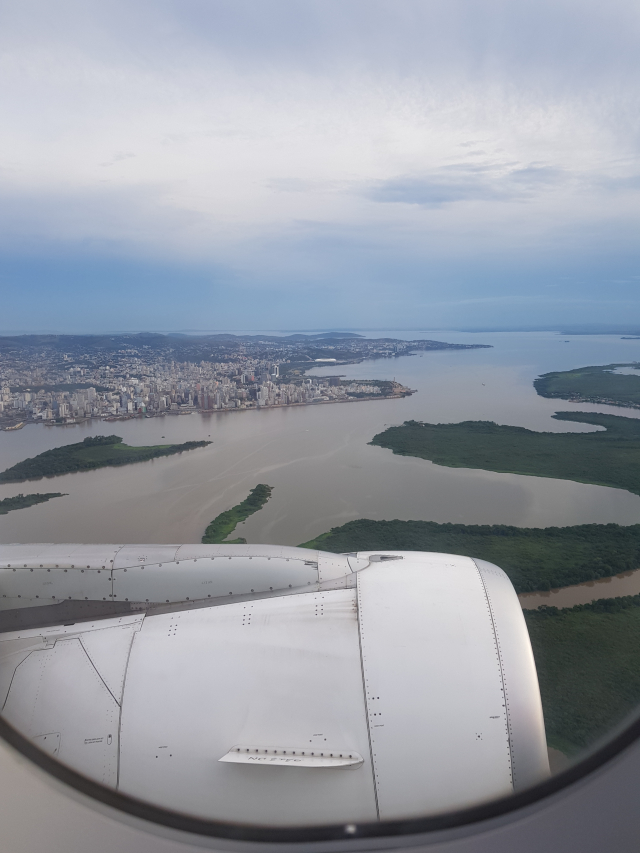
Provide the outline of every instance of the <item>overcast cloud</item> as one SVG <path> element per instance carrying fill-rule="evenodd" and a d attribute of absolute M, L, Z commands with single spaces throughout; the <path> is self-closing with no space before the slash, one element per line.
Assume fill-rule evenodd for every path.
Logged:
<path fill-rule="evenodd" d="M 255 0 L 134 0 L 94 3 L 23 0 L 0 5 L 0 280 L 3 329 L 248 328 L 516 325 L 585 322 L 627 323 L 639 306 L 640 143 L 640 6 L 631 0 L 517 0 L 390 0 Z"/>

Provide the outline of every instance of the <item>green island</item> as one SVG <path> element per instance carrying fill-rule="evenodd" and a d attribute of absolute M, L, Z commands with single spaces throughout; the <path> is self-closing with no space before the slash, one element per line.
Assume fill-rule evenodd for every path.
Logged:
<path fill-rule="evenodd" d="M 535 432 L 522 427 L 501 425 L 488 421 L 469 421 L 451 424 L 432 424 L 411 420 L 399 426 L 390 427 L 372 438 L 371 444 L 390 449 L 396 454 L 423 458 L 441 466 L 488 470 L 496 472 L 573 480 L 579 482 L 623 489 L 640 495 L 640 419 L 597 413 L 573 412 L 557 412 L 552 416 L 557 420 L 581 423 L 604 427 L 601 431 L 586 433 L 565 433 Z"/>
<path fill-rule="evenodd" d="M 212 443 L 207 441 L 191 441 L 179 444 L 134 447 L 124 444 L 121 437 L 115 435 L 88 437 L 81 442 L 48 450 L 32 458 L 26 459 L 0 473 L 0 482 L 19 482 L 39 479 L 110 466 L 119 466 L 171 455 L 206 446 Z"/>
<path fill-rule="evenodd" d="M 525 528 L 503 525 L 470 525 L 424 521 L 376 521 L 368 519 L 358 519 L 335 528 L 300 546 L 337 553 L 376 549 L 428 551 L 457 554 L 486 560 L 499 566 L 506 572 L 518 593 L 540 591 L 582 583 L 634 570 L 640 567 L 640 524 L 627 526 L 590 524 L 565 527 Z"/>
<path fill-rule="evenodd" d="M 600 366 L 590 366 L 568 371 L 546 373 L 534 380 L 534 387 L 539 395 L 548 398 L 559 398 L 576 402 L 585 402 L 635 408 L 640 408 L 640 364 L 612 364 Z M 618 368 L 636 368 L 636 374 L 620 374 L 613 372 Z"/>
<path fill-rule="evenodd" d="M 65 496 L 65 493 L 35 493 L 26 495 L 22 494 L 0 500 L 0 515 L 5 514 L 11 511 L 32 506 L 49 500 L 56 497 Z"/>
<path fill-rule="evenodd" d="M 600 600 L 570 608 L 542 607 L 538 610 L 524 610 L 534 654 L 540 687 L 548 744 L 570 757 L 607 734 L 640 704 L 640 595 Z"/>
<path fill-rule="evenodd" d="M 221 513 L 208 525 L 202 538 L 202 544 L 211 544 L 222 543 L 235 529 L 238 524 L 244 521 L 251 515 L 261 509 L 269 499 L 273 490 L 271 486 L 264 484 L 258 484 L 255 488 L 251 489 L 248 496 L 239 504 Z M 240 537 L 233 540 L 229 540 L 229 544 L 243 544 L 247 542 L 244 538 Z"/>

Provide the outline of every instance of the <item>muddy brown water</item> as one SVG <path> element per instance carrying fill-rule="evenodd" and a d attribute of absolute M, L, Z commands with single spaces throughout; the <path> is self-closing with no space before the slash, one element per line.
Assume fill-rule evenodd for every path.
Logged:
<path fill-rule="evenodd" d="M 623 341 L 613 336 L 576 337 L 569 346 L 551 333 L 465 335 L 460 333 L 412 332 L 402 336 L 493 344 L 493 349 L 440 351 L 339 367 L 348 378 L 394 378 L 419 392 L 405 399 L 144 419 L 110 423 L 97 421 L 61 428 L 30 425 L 15 432 L 0 432 L 0 470 L 48 448 L 78 441 L 88 435 L 117 433 L 133 446 L 210 438 L 214 443 L 208 448 L 120 468 L 108 468 L 35 482 L 0 486 L 0 498 L 27 491 L 62 491 L 69 495 L 0 517 L 0 542 L 198 542 L 210 519 L 242 500 L 259 481 L 275 487 L 270 502 L 235 531 L 250 542 L 296 545 L 351 519 L 419 519 L 447 522 L 539 526 L 616 522 L 627 525 L 640 521 L 640 497 L 621 490 L 558 480 L 438 466 L 424 460 L 393 455 L 391 451 L 367 444 L 384 427 L 413 418 L 439 423 L 482 418 L 549 431 L 592 431 L 590 426 L 556 421 L 550 417 L 557 409 L 605 411 L 620 415 L 622 410 L 543 399 L 534 392 L 533 379 L 543 371 L 587 364 L 634 360 L 640 351 L 640 342 Z"/>
<path fill-rule="evenodd" d="M 545 592 L 525 593 L 518 596 L 523 609 L 536 609 L 542 605 L 553 606 L 560 608 L 571 607 L 578 604 L 585 604 L 603 598 L 609 598 L 640 594 L 640 568 L 614 576 Z"/>

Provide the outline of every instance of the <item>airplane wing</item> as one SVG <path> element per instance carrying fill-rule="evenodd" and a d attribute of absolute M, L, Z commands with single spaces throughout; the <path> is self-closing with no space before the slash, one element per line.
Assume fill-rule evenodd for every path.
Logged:
<path fill-rule="evenodd" d="M 167 808 L 210 819 L 258 825 L 305 825 L 397 819 L 460 809 L 534 784 L 549 774 L 539 689 L 529 638 L 518 599 L 507 576 L 496 566 L 466 557 L 422 552 L 362 552 L 343 556 L 297 548 L 249 545 L 144 545 L 124 546 L 4 545 L 0 547 L 0 701 L 2 718 L 58 759 L 100 783 Z"/>

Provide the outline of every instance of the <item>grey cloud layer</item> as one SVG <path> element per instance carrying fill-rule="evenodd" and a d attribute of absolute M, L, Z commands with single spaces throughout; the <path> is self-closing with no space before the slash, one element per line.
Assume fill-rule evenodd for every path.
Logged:
<path fill-rule="evenodd" d="M 4 3 L 0 33 L 0 110 L 4 130 L 0 149 L 0 275 L 3 257 L 37 250 L 102 262 L 105 252 L 156 264 L 192 256 L 250 293 L 299 294 L 327 314 L 316 286 L 324 281 L 346 306 L 386 304 L 391 291 L 409 316 L 413 305 L 446 300 L 447 304 L 525 304 L 533 292 L 565 276 L 563 306 L 596 292 L 604 280 L 628 280 L 637 270 L 640 217 L 640 89 L 640 17 L 634 0 L 380 0 L 63 0 Z M 262 309 L 276 312 L 269 300 L 255 297 Z M 217 307 L 227 297 L 216 291 Z"/>
<path fill-rule="evenodd" d="M 562 169 L 545 166 L 530 166 L 507 171 L 489 167 L 470 167 L 459 165 L 440 168 L 427 175 L 404 176 L 378 182 L 365 191 L 364 195 L 375 202 L 412 204 L 429 207 L 438 207 L 448 203 L 463 201 L 508 201 L 530 197 L 541 190 L 558 186 L 566 180 L 566 175 Z"/>

